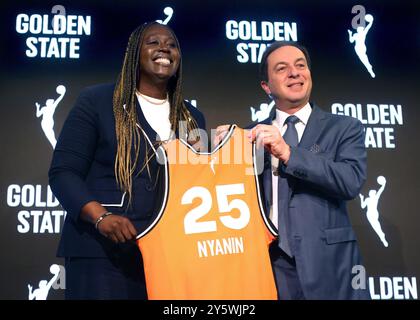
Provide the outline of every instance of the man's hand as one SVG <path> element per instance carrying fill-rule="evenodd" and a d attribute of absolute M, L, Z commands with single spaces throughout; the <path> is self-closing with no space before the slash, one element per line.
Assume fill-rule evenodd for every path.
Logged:
<path fill-rule="evenodd" d="M 213 146 L 215 146 L 219 144 L 224 138 L 229 131 L 230 125 L 221 125 L 216 128 L 216 134 L 213 140 Z"/>
<path fill-rule="evenodd" d="M 102 220 L 98 225 L 98 231 L 104 236 L 116 243 L 125 243 L 123 242 L 134 240 L 137 234 L 136 230 L 130 220 L 124 217 L 117 215 L 109 215 Z"/>
<path fill-rule="evenodd" d="M 264 146 L 267 151 L 274 156 L 280 160 L 286 165 L 288 161 L 290 156 L 290 148 L 288 144 L 283 139 L 279 130 L 276 126 L 272 125 L 266 125 L 260 124 L 248 132 L 248 137 L 252 143 L 256 140 L 257 146 Z"/>

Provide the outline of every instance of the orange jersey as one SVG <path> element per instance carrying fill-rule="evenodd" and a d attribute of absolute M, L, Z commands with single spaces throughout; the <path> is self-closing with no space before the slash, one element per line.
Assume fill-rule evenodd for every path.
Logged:
<path fill-rule="evenodd" d="M 165 158 L 165 175 L 166 187 L 162 208 L 150 227 L 138 236 L 137 243 L 142 253 L 148 294 L 149 299 L 278 299 L 268 251 L 268 247 L 276 235 L 276 231 L 271 227 L 262 210 L 261 202 L 253 157 L 255 147 L 245 140 L 244 130 L 233 125 L 226 138 L 212 153 L 198 153 L 183 141 L 174 140 L 166 144 L 160 156 Z"/>

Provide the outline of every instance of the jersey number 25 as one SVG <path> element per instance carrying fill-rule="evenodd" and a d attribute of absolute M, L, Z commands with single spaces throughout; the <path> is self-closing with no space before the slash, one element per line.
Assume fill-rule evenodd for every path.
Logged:
<path fill-rule="evenodd" d="M 227 185 L 216 185 L 216 194 L 219 213 L 226 213 L 231 212 L 235 209 L 239 210 L 239 216 L 235 217 L 235 218 L 230 215 L 227 215 L 219 217 L 220 222 L 228 228 L 237 230 L 245 228 L 249 222 L 250 218 L 250 211 L 246 202 L 240 199 L 234 199 L 229 201 L 228 196 L 245 194 L 244 184 L 229 184 Z M 213 204 L 213 200 L 210 191 L 206 188 L 197 186 L 189 189 L 184 193 L 181 202 L 183 204 L 191 204 L 195 198 L 200 198 L 203 202 L 198 206 L 191 210 L 185 215 L 184 222 L 184 229 L 186 234 L 212 232 L 217 231 L 217 224 L 214 220 L 198 222 L 198 220 L 210 212 Z"/>

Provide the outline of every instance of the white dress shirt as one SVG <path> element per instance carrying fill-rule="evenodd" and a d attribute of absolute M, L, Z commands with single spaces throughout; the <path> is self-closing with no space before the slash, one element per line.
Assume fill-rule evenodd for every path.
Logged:
<path fill-rule="evenodd" d="M 146 120 L 152 128 L 158 134 L 160 138 L 159 140 L 164 141 L 169 139 L 171 134 L 171 125 L 169 120 L 170 106 L 168 99 L 158 99 L 141 94 L 137 93 L 137 97 L 142 111 Z"/>
<path fill-rule="evenodd" d="M 270 218 L 274 225 L 278 228 L 278 175 L 277 175 L 279 163 L 279 159 L 271 155 L 272 177 L 272 193 L 273 199 L 272 206 L 270 209 Z M 297 116 L 300 120 L 294 125 L 297 131 L 298 137 L 299 143 L 302 137 L 311 113 L 312 109 L 309 103 L 308 103 L 293 115 Z M 272 123 L 275 126 L 280 130 L 282 137 L 287 129 L 287 124 L 285 124 L 285 120 L 291 115 L 287 113 L 276 109 L 276 116 Z"/>

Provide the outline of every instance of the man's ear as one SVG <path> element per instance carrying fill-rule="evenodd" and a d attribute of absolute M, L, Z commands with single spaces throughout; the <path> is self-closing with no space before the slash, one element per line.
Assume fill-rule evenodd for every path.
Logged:
<path fill-rule="evenodd" d="M 271 95 L 271 91 L 266 81 L 261 81 L 260 84 L 262 88 L 265 92 L 266 94 L 270 96 Z"/>

